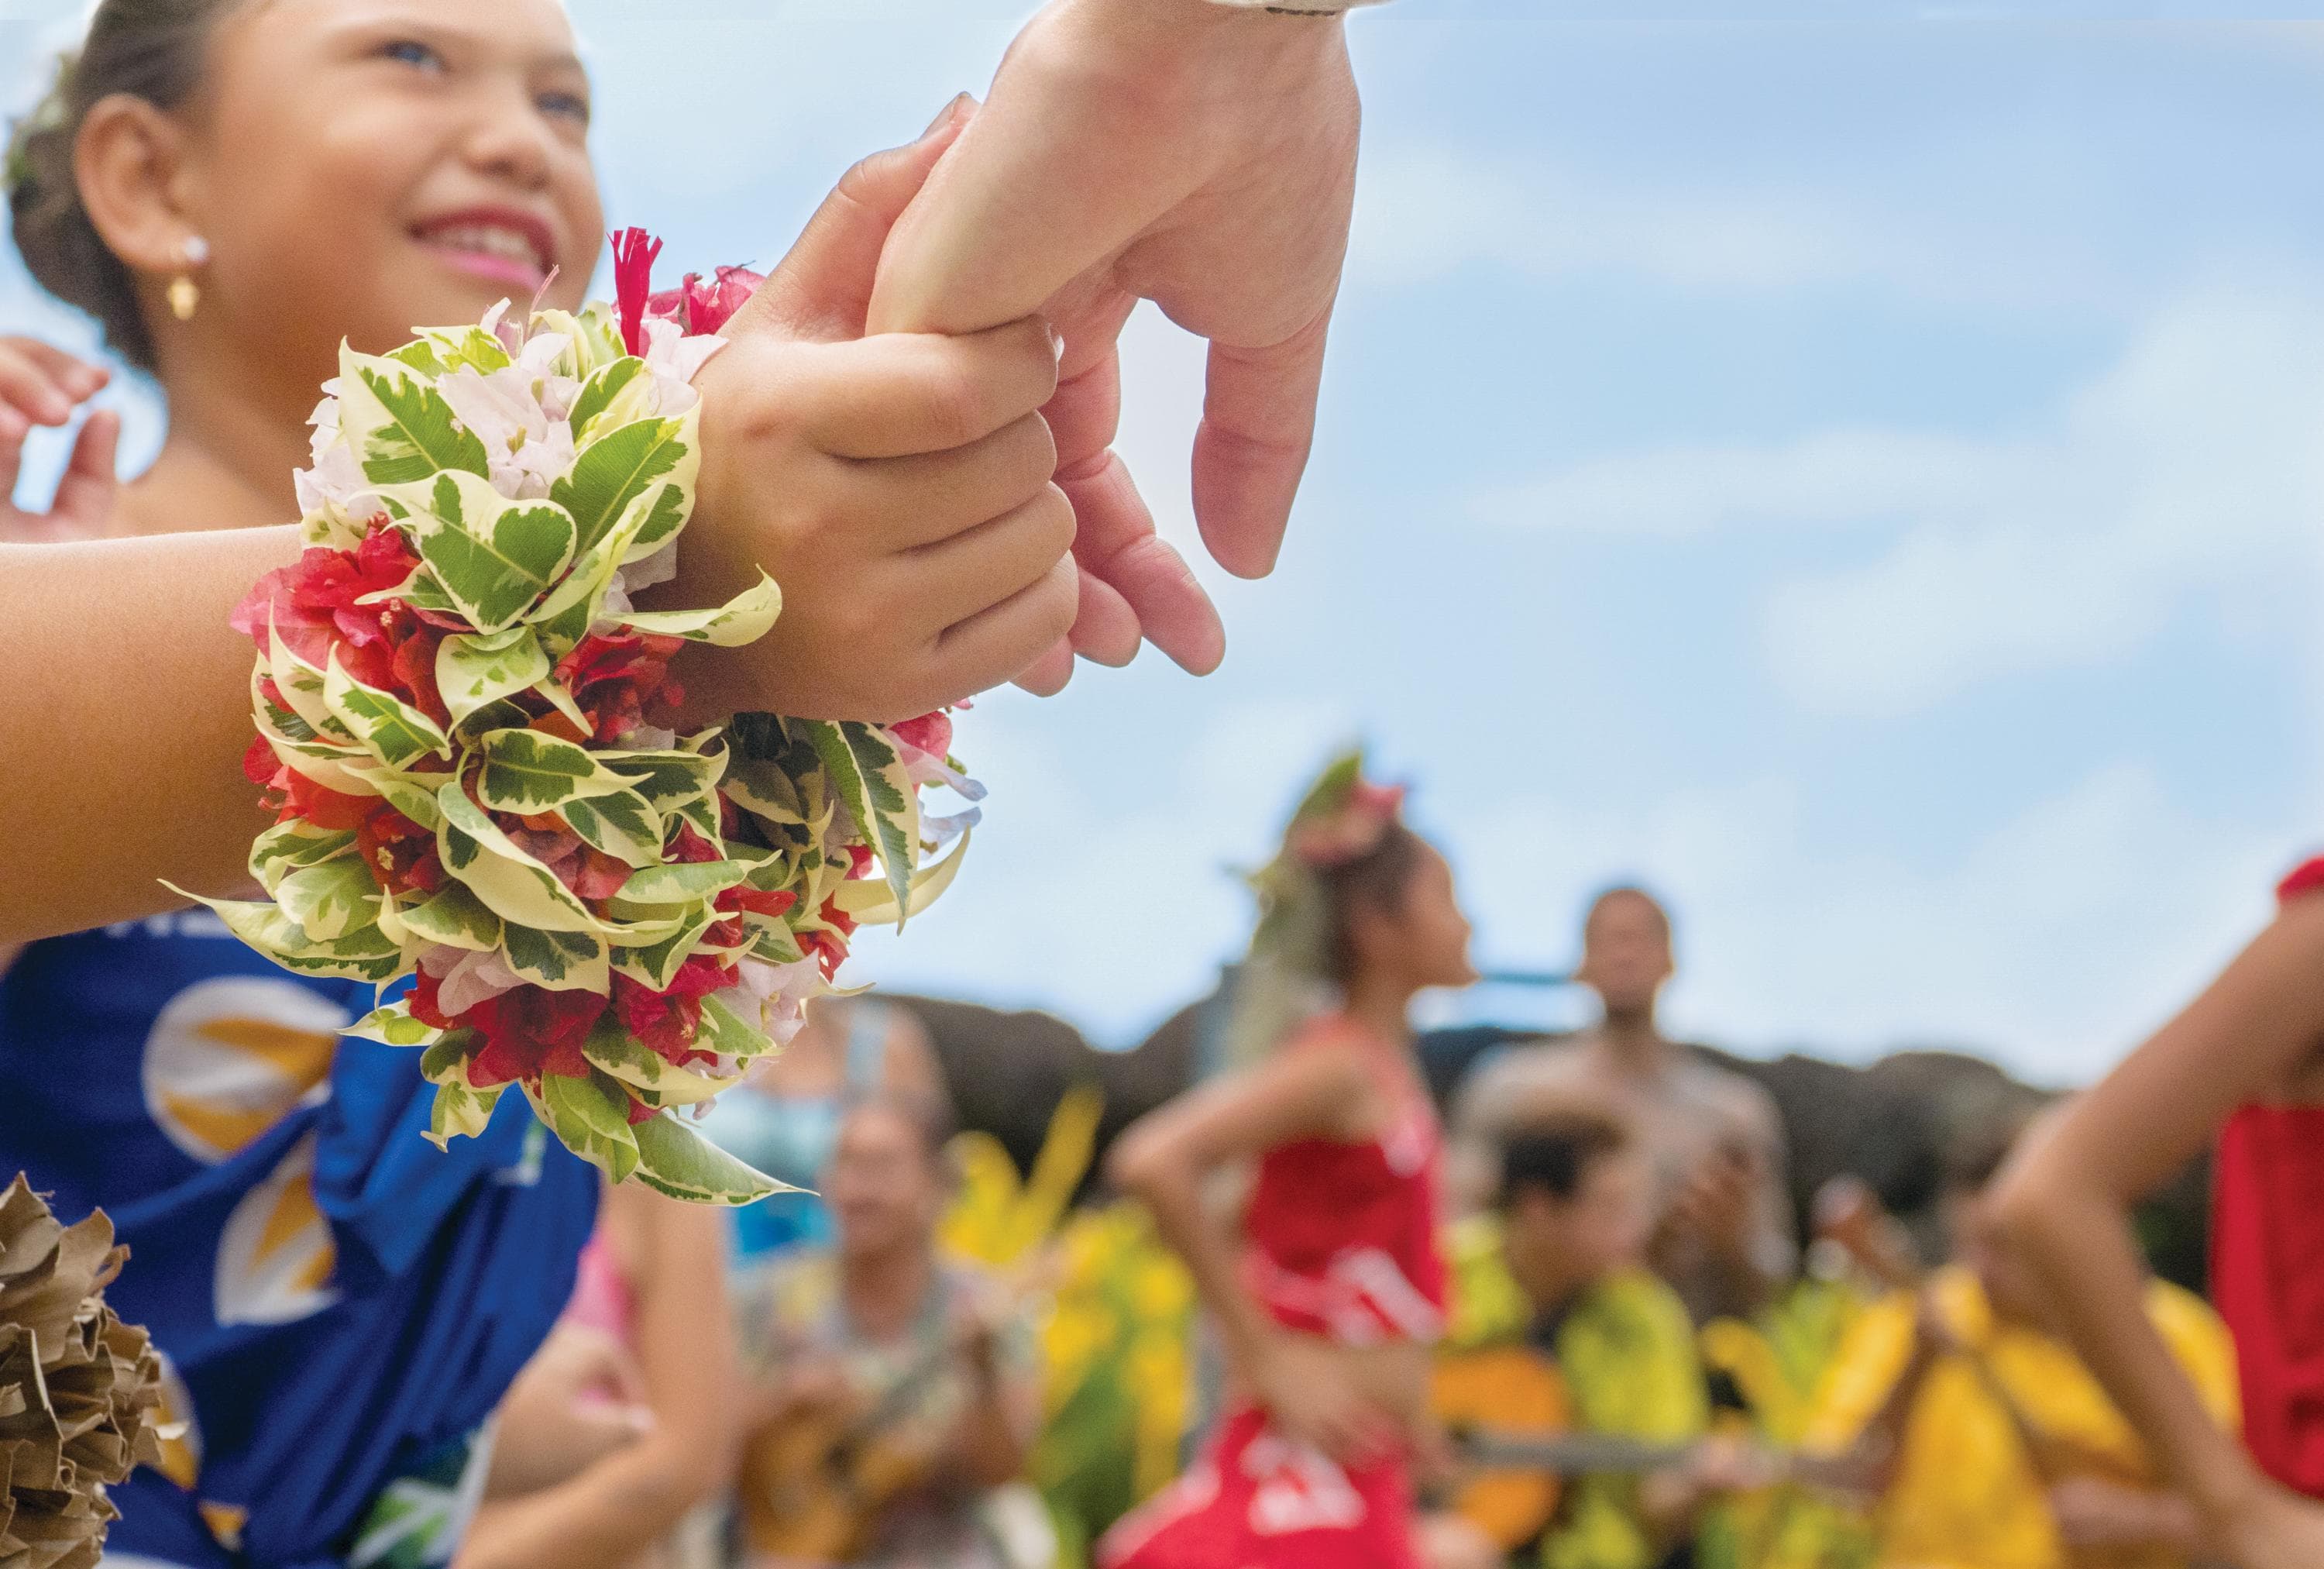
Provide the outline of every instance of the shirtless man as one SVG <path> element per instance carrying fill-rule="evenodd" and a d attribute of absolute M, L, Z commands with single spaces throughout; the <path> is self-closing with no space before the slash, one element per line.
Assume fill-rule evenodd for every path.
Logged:
<path fill-rule="evenodd" d="M 1655 1224 L 1650 1260 L 1680 1293 L 1697 1321 L 1753 1312 L 1789 1278 L 1796 1257 L 1784 1185 L 1784 1142 L 1775 1105 L 1764 1089 L 1660 1033 L 1656 999 L 1674 972 L 1670 920 L 1662 907 L 1642 889 L 1618 886 L 1596 899 L 1584 923 L 1582 964 L 1575 978 L 1599 994 L 1600 1022 L 1569 1038 L 1502 1049 L 1479 1065 L 1458 1099 L 1454 1120 L 1458 1180 L 1465 1201 L 1482 1202 L 1492 1182 L 1491 1153 L 1514 1128 L 1577 1108 L 1611 1112 L 1641 1131 L 1653 1166 Z"/>

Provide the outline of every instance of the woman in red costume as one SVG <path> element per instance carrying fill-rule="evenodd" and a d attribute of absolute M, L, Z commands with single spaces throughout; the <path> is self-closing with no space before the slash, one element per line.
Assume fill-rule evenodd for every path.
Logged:
<path fill-rule="evenodd" d="M 1424 1429 L 1430 1350 L 1443 1325 L 1447 1277 L 1438 1246 L 1439 1130 L 1411 1050 L 1406 1010 L 1417 991 L 1472 982 L 1467 923 L 1445 858 L 1398 820 L 1399 793 L 1366 783 L 1353 757 L 1330 769 L 1296 814 L 1281 855 L 1259 879 L 1263 917 L 1238 1000 L 1238 1034 L 1266 1055 L 1150 1115 L 1122 1136 L 1110 1161 L 1116 1182 L 1148 1204 L 1163 1235 L 1185 1260 L 1223 1339 L 1233 1373 L 1230 1407 L 1198 1463 L 1179 1481 L 1120 1523 L 1101 1546 L 1104 1569 L 1262 1565 L 1268 1569 L 1411 1569 L 1422 1561 L 1415 1549 L 1410 1458 Z M 1257 1174 L 1237 1232 L 1205 1202 L 1214 1174 L 1248 1162 Z"/>
<path fill-rule="evenodd" d="M 2006 1179 L 2002 1212 L 2015 1242 L 2045 1282 L 2077 1348 L 2208 1521 L 2218 1554 L 2246 1569 L 2314 1569 L 2323 1564 L 2324 1478 L 2324 858 L 2306 863 L 2281 884 L 2279 914 L 2204 993 L 2031 1142 Z M 2216 1138 L 2212 1294 L 2236 1342 L 2245 1416 L 2244 1445 L 2203 1419 L 2197 1397 L 2140 1310 L 2142 1269 L 2128 1211 Z"/>

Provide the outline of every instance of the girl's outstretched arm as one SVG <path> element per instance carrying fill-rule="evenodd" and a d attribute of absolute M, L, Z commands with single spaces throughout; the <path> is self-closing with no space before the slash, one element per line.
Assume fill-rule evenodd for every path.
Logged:
<path fill-rule="evenodd" d="M 1209 1177 L 1224 1168 L 1250 1160 L 1270 1148 L 1305 1139 L 1361 1136 L 1360 1120 L 1376 1094 L 1362 1062 L 1351 1052 L 1319 1049 L 1283 1053 L 1250 1071 L 1212 1082 L 1151 1112 L 1120 1136 L 1108 1158 L 1108 1172 L 1118 1186 L 1146 1203 L 1163 1238 L 1188 1264 L 1200 1298 L 1219 1326 L 1231 1361 L 1282 1426 L 1338 1457 L 1384 1446 L 1390 1440 L 1387 1420 L 1309 1356 L 1315 1348 L 1278 1329 L 1238 1278 L 1236 1240 L 1222 1217 L 1204 1201 Z"/>
<path fill-rule="evenodd" d="M 2324 1509 L 2300 1503 L 2264 1478 L 2231 1434 L 2221 1431 L 2145 1315 L 2145 1269 L 2130 1228 L 2129 1210 L 2202 1149 L 2238 1105 L 2277 1091 L 2307 1063 L 2324 1037 L 2324 898 L 2292 902 L 2198 1000 L 2030 1140 L 2003 1178 L 1999 1208 L 2009 1241 L 2043 1281 L 2076 1348 L 2153 1451 L 2167 1478 L 2190 1498 L 2241 1564 L 2263 1569 L 2324 1564 Z"/>
<path fill-rule="evenodd" d="M 0 943 L 47 936 L 152 912 L 176 902 L 157 882 L 162 877 L 203 892 L 227 894 L 241 881 L 251 839 L 264 825 L 239 762 L 249 740 L 250 641 L 228 628 L 229 614 L 262 574 L 291 562 L 300 549 L 296 528 L 277 527 L 56 544 L 0 544 Z"/>

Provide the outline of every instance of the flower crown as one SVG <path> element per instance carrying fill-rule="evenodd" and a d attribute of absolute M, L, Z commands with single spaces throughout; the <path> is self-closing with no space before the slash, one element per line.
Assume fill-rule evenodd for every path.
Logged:
<path fill-rule="evenodd" d="M 1334 805 L 1296 818 L 1286 834 L 1285 852 L 1311 872 L 1325 872 L 1358 860 L 1377 849 L 1398 820 L 1406 794 L 1405 787 L 1377 784 L 1357 776 Z"/>

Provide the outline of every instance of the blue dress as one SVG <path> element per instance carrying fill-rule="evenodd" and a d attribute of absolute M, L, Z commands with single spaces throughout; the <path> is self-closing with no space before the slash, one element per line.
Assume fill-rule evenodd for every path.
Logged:
<path fill-rule="evenodd" d="M 394 1569 L 448 1562 L 482 1482 L 491 1412 L 565 1306 L 595 1212 L 598 1175 L 544 1135 L 520 1097 L 507 1097 L 485 1133 L 441 1153 L 423 1140 L 432 1094 L 412 1051 L 337 1037 L 373 1001 L 367 984 L 289 976 L 244 947 L 208 911 L 195 910 L 32 944 L 0 981 L 0 1171 L 22 1168 L 67 1218 L 103 1206 L 133 1257 L 107 1297 L 125 1319 L 148 1325 L 167 1362 L 169 1416 L 186 1424 L 157 1472 L 142 1469 L 113 1496 L 124 1513 L 109 1541 L 107 1565 L 154 1563 L 193 1569 Z"/>

